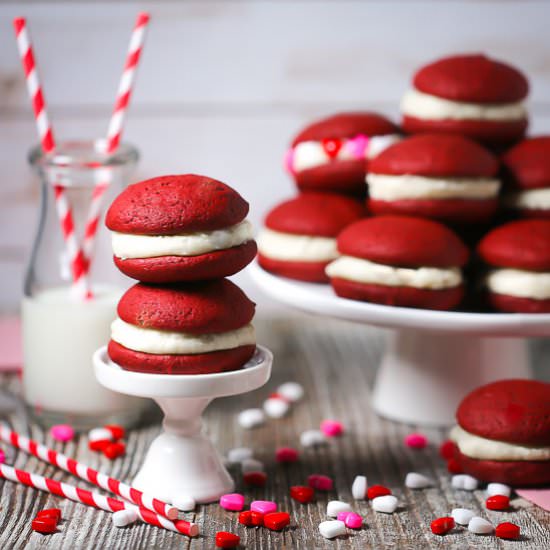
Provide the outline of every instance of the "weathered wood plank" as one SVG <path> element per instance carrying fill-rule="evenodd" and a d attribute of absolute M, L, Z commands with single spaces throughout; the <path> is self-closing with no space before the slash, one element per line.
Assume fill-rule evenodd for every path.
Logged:
<path fill-rule="evenodd" d="M 257 457 L 266 464 L 269 480 L 265 489 L 245 490 L 250 498 L 274 499 L 292 515 L 292 527 L 280 534 L 237 526 L 236 514 L 225 511 L 215 504 L 200 507 L 195 514 L 186 514 L 201 525 L 202 535 L 193 540 L 152 527 L 137 525 L 124 529 L 113 528 L 108 513 L 90 509 L 5 482 L 0 482 L 0 548 L 89 549 L 122 549 L 168 548 L 212 549 L 214 532 L 224 529 L 240 533 L 245 548 L 349 549 L 382 548 L 414 549 L 447 547 L 451 549 L 476 548 L 485 550 L 495 548 L 537 550 L 550 547 L 550 515 L 520 499 L 513 500 L 513 510 L 508 513 L 485 511 L 483 490 L 472 493 L 451 489 L 449 476 L 437 452 L 438 443 L 446 436 L 442 430 L 423 429 L 432 442 L 427 450 L 415 451 L 403 447 L 402 438 L 416 427 L 399 425 L 377 417 L 369 408 L 371 386 L 382 347 L 379 331 L 345 323 L 320 321 L 304 316 L 262 322 L 259 331 L 262 341 L 274 349 L 276 357 L 272 379 L 267 386 L 251 394 L 216 401 L 207 410 L 204 427 L 222 452 L 239 445 L 254 447 Z M 318 533 L 316 525 L 325 518 L 326 501 L 333 498 L 351 500 L 350 488 L 354 475 L 367 474 L 370 483 L 388 484 L 400 500 L 399 512 L 391 516 L 374 513 L 366 501 L 353 504 L 366 519 L 366 528 L 335 541 L 325 541 Z M 17 430 L 29 430 L 33 437 L 46 440 L 48 444 L 123 479 L 132 479 L 149 444 L 159 431 L 156 422 L 130 433 L 127 456 L 112 463 L 87 449 L 85 437 L 64 446 L 53 442 L 47 434 L 12 414 L 9 418 Z M 500 541 L 493 537 L 478 537 L 459 527 L 443 539 L 429 533 L 429 524 L 434 517 L 449 513 L 456 505 L 471 508 L 494 522 L 512 521 L 521 526 L 524 536 L 522 543 Z M 270 420 L 266 425 L 250 431 L 240 429 L 235 416 L 243 407 L 256 406 L 282 381 L 295 380 L 307 387 L 307 396 L 284 420 Z M 274 462 L 273 453 L 278 445 L 298 445 L 299 433 L 329 417 L 338 418 L 346 424 L 349 433 L 321 448 L 303 450 L 299 464 L 284 467 Z M 303 483 L 312 472 L 324 473 L 335 478 L 335 491 L 329 494 L 318 494 L 316 502 L 306 507 L 290 500 L 288 486 Z M 38 509 L 60 504 L 66 519 L 59 534 L 46 537 L 30 532 L 30 518 Z M 6 461 L 39 473 L 74 482 L 74 478 L 8 447 Z M 403 482 L 406 473 L 413 470 L 425 473 L 436 479 L 436 487 L 421 491 L 405 489 Z M 2 388 L 18 391 L 17 379 L 3 377 Z M 232 467 L 239 490 L 244 490 L 237 469 Z"/>

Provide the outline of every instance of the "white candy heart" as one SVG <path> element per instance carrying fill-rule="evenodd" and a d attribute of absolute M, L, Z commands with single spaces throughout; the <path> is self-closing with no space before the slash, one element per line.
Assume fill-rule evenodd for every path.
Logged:
<path fill-rule="evenodd" d="M 453 488 L 465 490 L 470 491 L 476 490 L 479 484 L 477 479 L 469 475 L 463 474 L 453 475 L 451 484 Z"/>
<path fill-rule="evenodd" d="M 273 397 L 266 400 L 263 405 L 264 410 L 267 415 L 271 418 L 281 418 L 286 415 L 290 407 L 287 401 L 275 397 Z"/>
<path fill-rule="evenodd" d="M 250 458 L 254 455 L 252 449 L 245 447 L 237 447 L 239 448 L 234 448 L 228 451 L 227 458 L 230 463 L 239 463 L 246 459 Z"/>
<path fill-rule="evenodd" d="M 374 498 L 372 502 L 372 506 L 375 511 L 380 512 L 391 514 L 396 510 L 398 502 L 396 497 L 392 495 L 385 495 Z"/>
<path fill-rule="evenodd" d="M 88 437 L 90 441 L 95 441 L 108 440 L 112 441 L 113 439 L 111 431 L 105 428 L 94 428 L 88 432 Z"/>
<path fill-rule="evenodd" d="M 247 458 L 241 462 L 241 470 L 243 474 L 250 472 L 264 472 L 264 466 L 262 462 L 253 458 Z"/>
<path fill-rule="evenodd" d="M 490 522 L 485 519 L 478 516 L 474 516 L 468 523 L 468 530 L 473 533 L 478 534 L 492 534 L 494 530 L 493 526 Z"/>
<path fill-rule="evenodd" d="M 306 447 L 310 447 L 326 443 L 326 439 L 324 435 L 320 430 L 316 430 L 312 429 L 313 430 L 307 430 L 301 433 L 300 438 L 300 442 L 302 446 Z"/>
<path fill-rule="evenodd" d="M 177 509 L 181 511 L 188 512 L 194 510 L 196 506 L 196 502 L 192 496 L 182 494 L 184 495 L 178 495 L 172 499 L 172 503 Z"/>
<path fill-rule="evenodd" d="M 456 523 L 460 525 L 468 525 L 471 519 L 475 516 L 474 512 L 468 509 L 462 508 L 456 508 L 452 510 L 451 515 Z"/>
<path fill-rule="evenodd" d="M 499 483 L 489 483 L 487 486 L 487 496 L 501 495 L 505 496 L 510 497 L 511 493 L 511 487 L 505 484 Z"/>
<path fill-rule="evenodd" d="M 257 408 L 252 408 L 241 411 L 238 416 L 238 422 L 240 426 L 246 429 L 257 427 L 265 422 L 265 414 L 261 409 Z"/>
<path fill-rule="evenodd" d="M 350 504 L 345 502 L 336 500 L 328 501 L 327 508 L 327 516 L 332 517 L 337 517 L 339 513 L 344 512 L 351 512 L 352 510 Z"/>
<path fill-rule="evenodd" d="M 364 500 L 366 497 L 368 485 L 366 476 L 359 475 L 354 478 L 351 490 L 353 498 L 357 500 Z"/>
<path fill-rule="evenodd" d="M 325 521 L 319 524 L 319 532 L 324 538 L 331 539 L 338 536 L 346 534 L 346 529 L 344 521 L 334 520 L 328 520 L 330 521 Z"/>
<path fill-rule="evenodd" d="M 277 393 L 278 393 L 290 401 L 293 402 L 299 401 L 303 397 L 304 393 L 304 389 L 299 383 L 293 382 L 287 382 L 277 387 Z"/>
<path fill-rule="evenodd" d="M 419 473 L 415 472 L 409 472 L 406 477 L 405 481 L 405 485 L 409 488 L 414 489 L 421 489 L 433 486 L 434 484 L 432 479 Z"/>

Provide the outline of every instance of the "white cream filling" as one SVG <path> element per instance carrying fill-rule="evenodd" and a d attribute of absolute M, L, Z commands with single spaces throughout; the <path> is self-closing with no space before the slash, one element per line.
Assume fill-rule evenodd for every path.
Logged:
<path fill-rule="evenodd" d="M 332 159 L 326 152 L 321 142 L 313 141 L 306 141 L 298 144 L 294 147 L 292 167 L 295 172 L 299 172 L 329 163 Z M 387 134 L 389 135 L 375 136 L 369 138 L 363 158 L 370 159 L 379 154 L 386 148 L 402 139 L 400 135 L 394 134 Z M 349 140 L 344 140 L 342 146 L 333 160 L 351 160 L 360 158 L 354 150 Z"/>
<path fill-rule="evenodd" d="M 412 89 L 406 92 L 401 101 L 400 109 L 403 114 L 422 119 L 435 120 L 453 119 L 460 120 L 478 120 L 497 121 L 520 120 L 526 118 L 527 114 L 526 108 L 523 102 L 492 104 L 472 103 L 449 100 Z"/>
<path fill-rule="evenodd" d="M 330 261 L 338 257 L 336 238 L 320 237 L 305 235 L 297 235 L 275 231 L 264 227 L 258 236 L 257 241 L 259 253 L 269 258 L 286 261 L 308 261 L 315 262 Z"/>
<path fill-rule="evenodd" d="M 493 440 L 483 438 L 468 432 L 459 426 L 454 426 L 450 432 L 450 437 L 457 445 L 461 453 L 471 458 L 483 460 L 511 461 L 550 460 L 550 447 L 533 447 Z"/>
<path fill-rule="evenodd" d="M 507 198 L 507 204 L 512 207 L 516 208 L 535 209 L 547 210 L 550 209 L 550 188 L 542 188 L 538 189 L 534 189 L 521 191 L 511 194 Z"/>
<path fill-rule="evenodd" d="M 368 173 L 366 179 L 369 189 L 369 196 L 375 199 L 389 201 L 404 199 L 450 199 L 454 198 L 465 199 L 486 199 L 496 197 L 500 187 L 500 181 L 492 178 L 457 178 L 429 177 L 406 174 L 402 175 L 391 175 Z"/>
<path fill-rule="evenodd" d="M 167 354 L 171 355 L 182 354 L 199 354 L 235 348 L 245 345 L 255 345 L 255 334 L 254 327 L 250 324 L 236 330 L 220 333 L 204 334 L 200 335 L 143 328 L 125 322 L 118 318 L 111 325 L 111 337 L 114 341 L 131 350 L 152 354 Z"/>
<path fill-rule="evenodd" d="M 136 258 L 147 258 L 163 256 L 194 256 L 218 250 L 228 249 L 242 244 L 253 239 L 253 229 L 251 224 L 247 219 L 238 224 L 227 228 L 208 232 L 200 232 L 176 235 L 140 235 L 112 232 L 112 246 L 115 256 L 123 259 Z"/>
<path fill-rule="evenodd" d="M 331 278 L 341 278 L 362 283 L 390 286 L 402 286 L 434 290 L 439 289 L 454 288 L 462 283 L 461 269 L 455 267 L 446 269 L 429 267 L 411 268 L 393 267 L 350 256 L 341 256 L 326 267 L 326 274 Z"/>
<path fill-rule="evenodd" d="M 515 269 L 507 268 L 509 269 L 497 269 L 489 273 L 486 278 L 486 283 L 489 290 L 495 293 L 513 296 L 523 298 L 537 299 L 541 300 L 550 299 L 550 273 L 546 272 L 538 272 Z"/>

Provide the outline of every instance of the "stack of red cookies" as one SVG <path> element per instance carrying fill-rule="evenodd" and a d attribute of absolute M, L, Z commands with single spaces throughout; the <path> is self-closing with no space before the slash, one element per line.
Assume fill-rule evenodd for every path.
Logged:
<path fill-rule="evenodd" d="M 251 358 L 255 350 L 255 333 L 251 324 L 256 305 L 232 282 L 224 278 L 240 271 L 255 257 L 256 248 L 251 225 L 246 219 L 250 206 L 235 190 L 223 183 L 207 177 L 195 175 L 176 175 L 159 177 L 131 185 L 116 198 L 106 214 L 106 225 L 111 230 L 115 264 L 125 274 L 140 281 L 125 293 L 118 304 L 118 318 L 113 322 L 108 350 L 110 359 L 126 370 L 168 374 L 206 374 L 239 369 Z"/>
<path fill-rule="evenodd" d="M 375 113 L 346 113 L 326 118 L 305 128 L 293 141 L 285 162 L 301 194 L 275 207 L 266 217 L 265 227 L 258 239 L 260 266 L 282 276 L 313 282 L 330 282 L 338 296 L 394 306 L 445 309 L 460 307 L 531 313 L 550 312 L 550 137 L 524 138 L 529 121 L 524 103 L 529 87 L 526 77 L 514 67 L 482 55 L 457 55 L 435 61 L 418 70 L 401 103 L 402 129 Z M 519 217 L 531 218 L 523 221 L 513 221 Z M 476 250 L 472 255 L 465 243 Z M 470 276 L 465 280 L 463 267 Z"/>

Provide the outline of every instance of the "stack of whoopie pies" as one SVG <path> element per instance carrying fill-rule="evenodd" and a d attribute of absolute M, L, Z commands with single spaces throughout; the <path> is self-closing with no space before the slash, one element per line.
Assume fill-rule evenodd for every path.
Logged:
<path fill-rule="evenodd" d="M 255 350 L 255 333 L 251 323 L 256 307 L 238 286 L 225 278 L 243 269 L 254 257 L 257 251 L 251 225 L 246 219 L 250 206 L 235 190 L 223 183 L 207 177 L 195 175 L 177 175 L 154 178 L 127 187 L 113 202 L 106 215 L 106 225 L 111 230 L 115 264 L 123 273 L 139 281 L 124 294 L 118 305 L 118 318 L 113 322 L 108 350 L 109 357 L 124 369 L 143 372 L 171 374 L 196 374 L 213 373 L 239 369 L 251 358 Z"/>
<path fill-rule="evenodd" d="M 338 296 L 388 305 L 434 309 L 470 308 L 514 312 L 550 312 L 550 161 L 550 137 L 524 138 L 529 120 L 524 102 L 530 88 L 524 74 L 507 64 L 479 54 L 449 56 L 422 67 L 413 77 L 413 86 L 401 99 L 402 130 L 385 118 L 373 113 L 343 113 L 310 124 L 295 137 L 284 161 L 301 194 L 269 211 L 258 240 L 259 262 L 264 269 L 283 276 L 313 282 L 330 282 Z M 531 218 L 518 224 L 514 219 L 519 217 Z M 470 254 L 464 243 L 475 249 L 476 254 Z M 365 210 L 358 209 L 357 203 L 367 204 Z M 359 219 L 368 216 L 380 221 Z"/>

